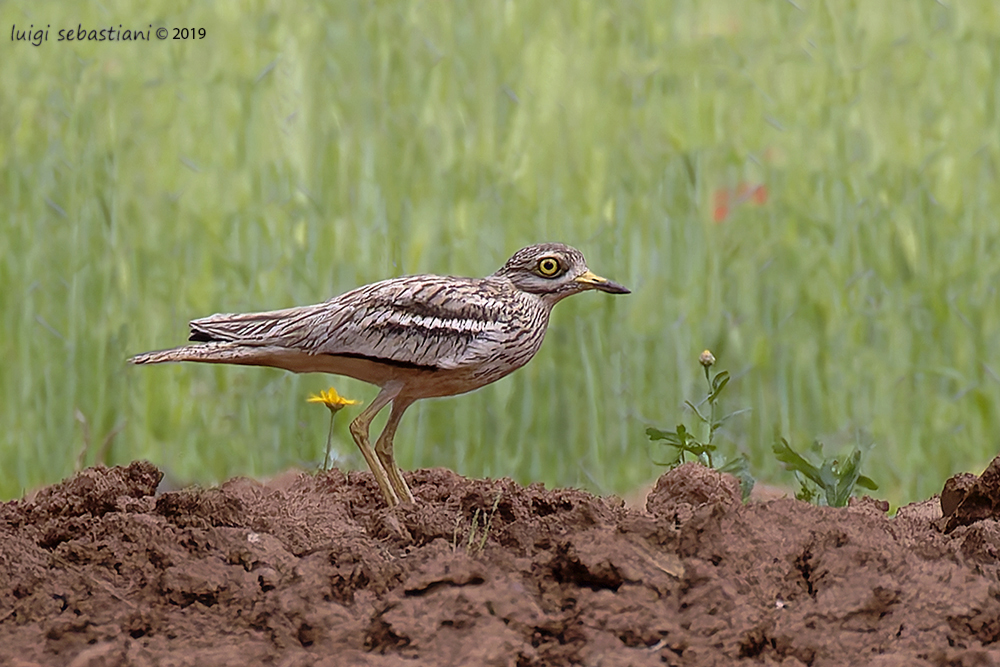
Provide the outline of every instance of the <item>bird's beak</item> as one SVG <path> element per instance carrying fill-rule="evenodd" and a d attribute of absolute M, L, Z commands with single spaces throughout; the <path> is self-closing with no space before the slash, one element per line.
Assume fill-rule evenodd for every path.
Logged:
<path fill-rule="evenodd" d="M 588 270 L 583 274 L 573 280 L 581 285 L 586 289 L 595 289 L 609 293 L 616 294 L 627 294 L 631 291 L 622 285 L 599 276 Z"/>

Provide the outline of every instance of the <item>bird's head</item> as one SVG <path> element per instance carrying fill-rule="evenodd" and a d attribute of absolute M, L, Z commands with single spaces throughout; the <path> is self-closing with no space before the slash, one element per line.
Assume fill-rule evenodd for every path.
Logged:
<path fill-rule="evenodd" d="M 517 289 L 538 295 L 551 304 L 578 292 L 594 289 L 614 294 L 627 294 L 631 291 L 617 283 L 599 276 L 590 271 L 581 252 L 567 245 L 556 243 L 548 243 L 525 247 L 515 253 L 494 275 L 508 279 Z"/>

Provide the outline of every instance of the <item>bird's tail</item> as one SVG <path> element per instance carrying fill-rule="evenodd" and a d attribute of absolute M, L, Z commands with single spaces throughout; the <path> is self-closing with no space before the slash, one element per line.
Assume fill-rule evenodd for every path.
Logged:
<path fill-rule="evenodd" d="M 128 359 L 129 363 L 138 365 L 188 361 L 207 363 L 247 363 L 247 358 L 255 350 L 230 342 L 208 342 L 157 351 L 153 351 L 136 355 Z"/>
<path fill-rule="evenodd" d="M 217 341 L 186 345 L 171 349 L 142 353 L 127 360 L 132 364 L 143 365 L 173 362 L 191 362 L 244 365 L 280 368 L 298 373 L 305 372 L 330 372 L 329 359 L 326 355 L 312 355 L 300 350 L 269 345 L 257 346 L 237 342 Z"/>

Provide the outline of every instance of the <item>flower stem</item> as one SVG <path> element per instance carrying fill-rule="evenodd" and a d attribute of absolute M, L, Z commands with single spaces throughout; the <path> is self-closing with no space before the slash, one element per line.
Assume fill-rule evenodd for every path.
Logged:
<path fill-rule="evenodd" d="M 334 423 L 335 411 L 331 410 L 331 416 L 330 423 L 326 445 L 326 449 L 324 461 L 322 468 L 323 471 L 328 471 L 330 463 L 330 455 L 332 443 L 333 427 Z"/>

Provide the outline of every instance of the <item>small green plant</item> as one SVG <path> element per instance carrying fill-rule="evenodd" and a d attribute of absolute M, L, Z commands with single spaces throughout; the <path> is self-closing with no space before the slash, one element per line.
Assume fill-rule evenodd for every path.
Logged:
<path fill-rule="evenodd" d="M 746 456 L 741 454 L 727 461 L 712 455 L 718 449 L 714 441 L 716 432 L 727 420 L 748 410 L 742 409 L 717 417 L 720 395 L 730 381 L 729 371 L 720 371 L 713 376 L 710 369 L 715 363 L 716 359 L 710 350 L 705 350 L 699 357 L 699 362 L 702 366 L 708 387 L 707 395 L 696 405 L 686 400 L 685 403 L 703 425 L 703 435 L 700 437 L 689 431 L 683 423 L 677 424 L 675 431 L 665 431 L 651 427 L 645 430 L 651 441 L 663 441 L 668 446 L 677 450 L 674 458 L 660 464 L 673 468 L 685 462 L 687 454 L 707 466 L 735 476 L 740 481 L 743 499 L 747 500 L 755 483 L 753 476 L 749 473 L 749 464 Z M 707 415 L 701 411 L 708 405 Z"/>
<path fill-rule="evenodd" d="M 499 491 L 488 513 L 478 508 L 474 512 L 469 529 L 463 542 L 467 552 L 476 556 L 484 550 L 491 528 L 493 519 L 497 511 L 503 492 Z M 456 519 L 452 543 L 453 551 L 457 551 L 459 544 L 459 537 L 460 520 Z"/>
<path fill-rule="evenodd" d="M 810 502 L 836 507 L 845 507 L 856 486 L 871 490 L 877 490 L 878 486 L 874 481 L 860 473 L 861 452 L 860 448 L 856 448 L 843 464 L 833 457 L 823 458 L 822 443 L 815 440 L 811 449 L 823 462 L 818 468 L 794 450 L 785 439 L 781 438 L 773 446 L 774 455 L 786 468 L 794 473 L 800 484 L 800 489 L 796 494 L 796 498 Z"/>

